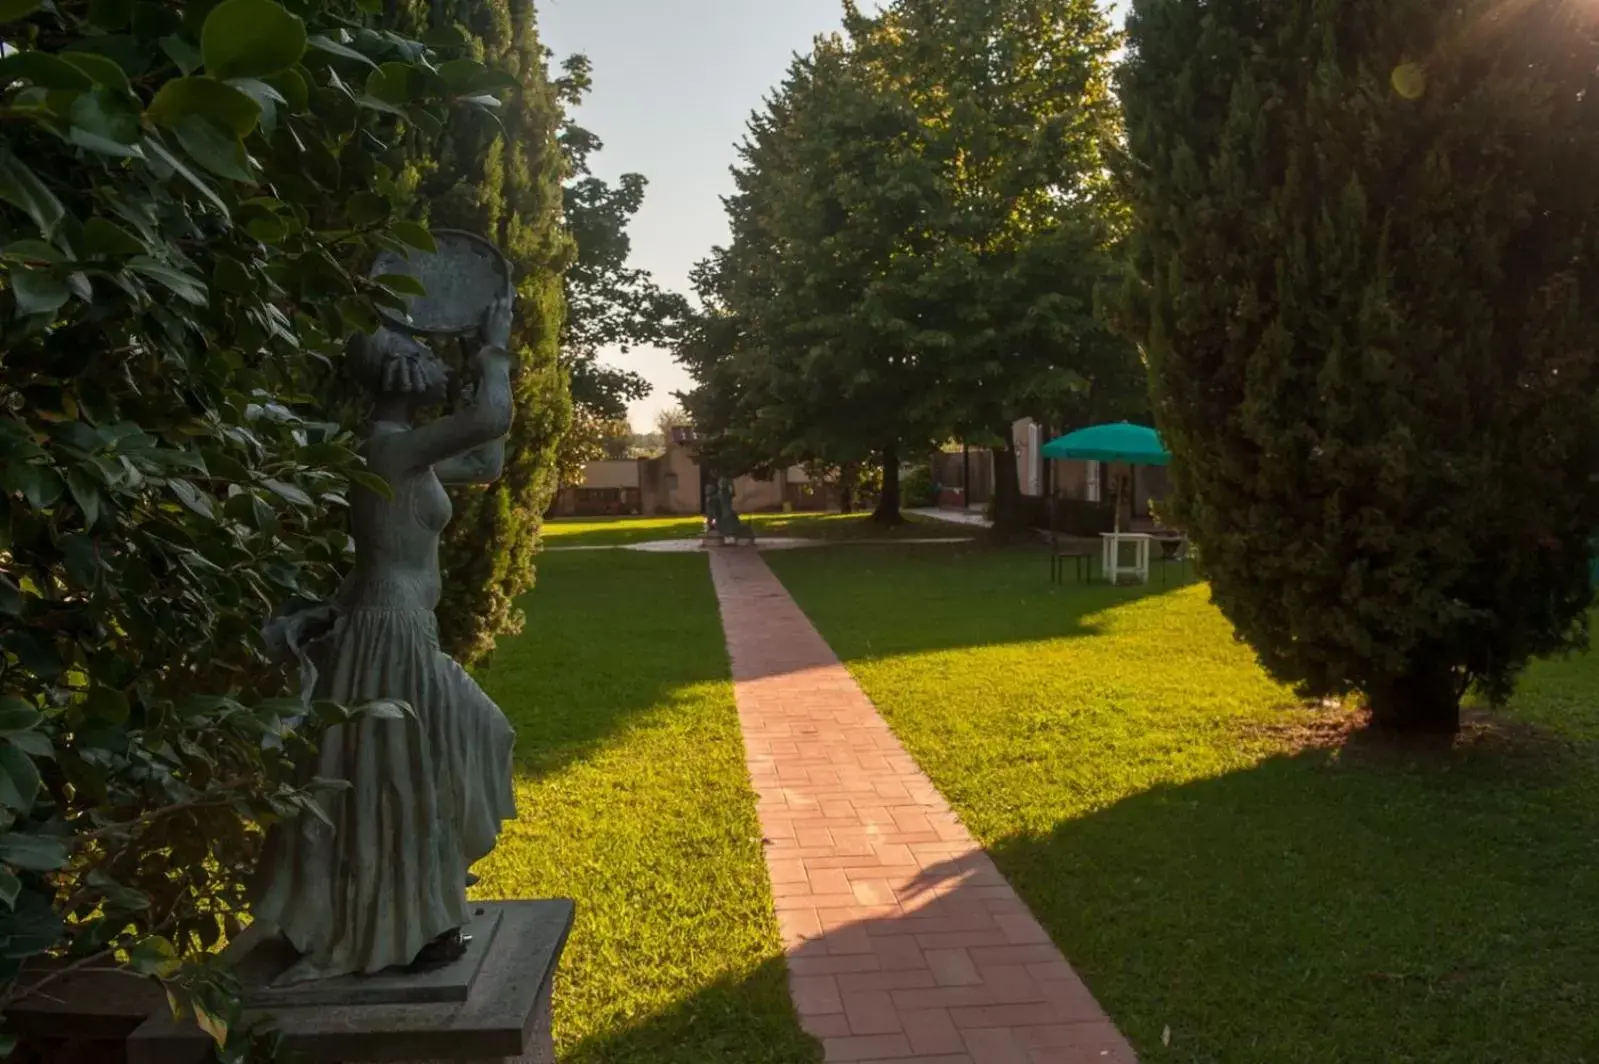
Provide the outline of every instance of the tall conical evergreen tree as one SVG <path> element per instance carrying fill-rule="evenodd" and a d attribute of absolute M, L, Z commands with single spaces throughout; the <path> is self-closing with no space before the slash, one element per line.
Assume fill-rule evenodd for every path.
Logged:
<path fill-rule="evenodd" d="M 1216 600 L 1274 673 L 1311 694 L 1365 693 L 1380 724 L 1406 730 L 1455 730 L 1461 695 L 1473 684 L 1504 695 L 1529 657 L 1587 643 L 1589 537 L 1599 523 L 1599 312 L 1593 267 L 1599 252 L 1599 7 L 1565 0 L 1272 0 L 1134 0 L 1122 86 L 1130 158 L 1125 174 L 1136 219 L 1134 306 L 1140 306 L 1159 424 L 1175 456 L 1176 512 L 1200 546 Z"/>
<path fill-rule="evenodd" d="M 492 121 L 452 124 L 431 136 L 413 134 L 399 161 L 399 182 L 414 198 L 416 212 L 434 227 L 470 230 L 496 242 L 515 264 L 518 295 L 515 343 L 520 358 L 515 417 L 502 479 L 488 489 L 467 489 L 454 494 L 455 516 L 440 547 L 445 589 L 438 611 L 442 643 L 462 661 L 478 661 L 492 649 L 496 637 L 519 630 L 522 620 L 514 601 L 532 586 L 540 518 L 555 489 L 555 451 L 572 418 L 569 385 L 558 361 L 563 312 L 562 274 L 573 252 L 562 222 L 564 159 L 557 139 L 563 118 L 558 86 L 552 83 L 530 0 L 405 0 L 387 5 L 384 21 L 393 28 L 443 42 L 457 32 L 466 39 L 460 53 L 517 78 L 521 88 L 506 95 L 499 128 Z"/>

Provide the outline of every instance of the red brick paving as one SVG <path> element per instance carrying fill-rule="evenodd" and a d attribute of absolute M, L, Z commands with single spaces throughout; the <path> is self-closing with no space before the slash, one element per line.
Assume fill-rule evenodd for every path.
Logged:
<path fill-rule="evenodd" d="M 917 1062 L 921 1064 L 1136 1064 L 1135 1055 L 1026 907 L 891 732 L 860 688 L 754 550 L 713 551 L 711 565 L 727 637 L 749 769 L 757 793 L 777 914 L 787 950 L 792 997 L 806 1029 L 823 1042 L 828 1062 Z"/>

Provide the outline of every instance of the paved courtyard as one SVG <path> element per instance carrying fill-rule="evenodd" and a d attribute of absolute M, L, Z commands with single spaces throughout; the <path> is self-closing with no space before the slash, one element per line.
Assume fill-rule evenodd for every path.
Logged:
<path fill-rule="evenodd" d="M 712 552 L 711 565 L 727 639 L 750 774 L 757 792 L 769 870 L 789 964 L 791 993 L 806 1029 L 822 1040 L 828 1062 L 916 1061 L 925 1064 L 1134 1064 L 1133 1052 L 1032 915 L 889 729 L 872 704 L 755 550 L 732 549 Z"/>

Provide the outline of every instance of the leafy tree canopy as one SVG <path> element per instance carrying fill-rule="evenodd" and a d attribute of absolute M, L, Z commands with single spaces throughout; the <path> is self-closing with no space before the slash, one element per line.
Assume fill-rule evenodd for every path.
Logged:
<path fill-rule="evenodd" d="M 910 103 L 926 136 L 921 152 L 940 190 L 931 214 L 920 221 L 924 233 L 903 299 L 915 310 L 907 314 L 922 325 L 924 350 L 936 363 L 938 419 L 953 434 L 967 439 L 985 435 L 1001 439 L 994 515 L 1001 526 L 1022 523 L 1009 425 L 1023 416 L 1058 423 L 1061 417 L 1124 405 L 1143 391 L 1141 368 L 1130 345 L 1105 327 L 1096 315 L 1096 290 L 1120 268 L 1115 250 L 1124 214 L 1111 183 L 1105 153 L 1118 132 L 1119 117 L 1109 90 L 1111 55 L 1117 40 L 1096 0 L 897 0 L 871 19 L 852 10 L 846 22 L 860 59 Z"/>
<path fill-rule="evenodd" d="M 711 452 L 736 467 L 806 461 L 853 465 L 924 442 L 937 433 L 929 417 L 933 384 L 918 324 L 904 312 L 902 268 L 915 261 L 905 254 L 920 236 L 915 223 L 928 214 L 937 188 L 917 149 L 924 135 L 911 108 L 854 61 L 846 40 L 820 40 L 811 55 L 796 59 L 782 88 L 752 121 L 735 175 L 738 191 L 728 204 L 734 241 L 699 270 L 697 281 L 705 313 L 679 354 L 703 385 L 689 403 Z M 881 513 L 897 520 L 897 499 L 890 497 Z"/>
<path fill-rule="evenodd" d="M 855 465 L 879 457 L 885 470 L 880 515 L 896 515 L 898 458 L 953 435 L 1008 438 L 1010 422 L 1027 415 L 1049 420 L 1092 405 L 1076 398 L 1089 393 L 1103 407 L 1141 391 L 1140 368 L 1130 345 L 1103 327 L 1095 313 L 1096 291 L 1114 272 L 1122 222 L 1102 153 L 1118 127 L 1107 83 L 1115 38 L 1092 0 L 897 0 L 872 18 L 847 4 L 846 36 L 819 40 L 751 124 L 729 209 L 734 239 L 698 275 L 705 311 L 679 353 L 702 385 L 691 402 L 708 433 L 708 444 L 750 461 L 779 458 Z M 1013 476 L 998 487 L 1012 503 L 1019 490 Z"/>

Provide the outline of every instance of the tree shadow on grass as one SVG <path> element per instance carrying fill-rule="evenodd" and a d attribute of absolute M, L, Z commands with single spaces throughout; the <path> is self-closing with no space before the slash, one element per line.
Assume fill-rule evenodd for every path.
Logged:
<path fill-rule="evenodd" d="M 747 519 L 753 524 L 761 537 L 796 537 L 821 542 L 858 545 L 880 545 L 906 540 L 947 540 L 953 542 L 970 542 L 981 537 L 983 529 L 924 519 L 913 515 L 897 525 L 883 525 L 873 520 L 870 514 L 859 514 L 811 513 L 774 513 L 749 515 Z"/>
<path fill-rule="evenodd" d="M 528 619 L 524 632 L 501 640 L 491 660 L 477 671 L 477 680 L 505 713 L 518 732 L 517 759 L 519 772 L 538 778 L 578 760 L 647 716 L 670 711 L 680 700 L 702 698 L 707 685 L 726 684 L 729 673 L 717 605 L 703 556 L 649 556 L 623 552 L 547 555 L 541 560 L 537 588 L 520 603 Z"/>
<path fill-rule="evenodd" d="M 1032 602 L 983 585 L 980 596 L 961 594 L 973 571 L 951 572 L 969 556 L 934 548 L 939 560 L 931 561 L 915 549 L 883 548 L 887 558 L 863 559 L 860 552 L 843 549 L 801 552 L 814 558 L 792 565 L 792 555 L 766 555 L 765 562 L 779 578 L 775 587 L 754 554 L 730 551 L 713 559 L 728 609 L 723 618 L 734 665 L 733 678 L 744 683 L 827 669 L 842 659 L 850 663 L 944 649 L 1052 640 L 1097 634 L 1092 615 L 1161 593 L 1159 588 L 1077 585 L 1068 591 L 1047 586 Z M 991 569 L 996 576 L 1015 581 L 1015 564 Z M 893 601 L 890 611 L 881 606 L 885 598 Z"/>
<path fill-rule="evenodd" d="M 725 977 L 663 1011 L 625 1028 L 585 1038 L 560 1053 L 561 1064 L 818 1064 L 822 1058 L 820 1045 L 800 1031 L 788 995 L 785 964 L 781 958 L 770 958 L 751 972 Z"/>
<path fill-rule="evenodd" d="M 985 854 L 969 843 L 925 842 L 879 847 L 865 841 L 837 860 L 850 867 L 822 873 L 854 881 L 856 895 L 814 894 L 810 883 L 778 884 L 777 908 L 787 947 L 786 959 L 772 958 L 744 977 L 725 979 L 637 1024 L 582 1040 L 561 1053 L 563 1064 L 813 1064 L 824 1058 L 842 1060 L 1024 1060 L 1047 1064 L 1133 1064 L 1124 1044 L 1076 975 L 1066 967 Z M 921 862 L 888 856 L 892 850 L 919 852 Z"/>
<path fill-rule="evenodd" d="M 1174 594 L 1195 584 L 1192 571 L 1172 562 L 1156 566 L 1150 584 L 1114 586 L 1091 580 L 1078 580 L 1069 567 L 1065 583 L 1050 583 L 1050 553 L 1037 547 L 930 546 L 883 546 L 870 551 L 816 550 L 767 555 L 766 560 L 788 590 L 847 660 L 890 658 L 936 651 L 1039 642 L 1093 635 L 1102 630 L 1097 616 L 1141 601 Z"/>
<path fill-rule="evenodd" d="M 1416 1061 L 1431 1064 L 1569 1064 L 1599 1055 L 1599 744 L 1508 750 L 1491 744 L 1442 754 L 1317 750 L 1270 759 L 1247 771 L 1143 793 L 1095 814 L 1059 824 L 1050 835 L 1004 838 L 990 852 L 1147 1061 L 1262 1062 Z"/>

